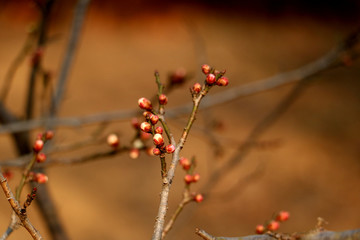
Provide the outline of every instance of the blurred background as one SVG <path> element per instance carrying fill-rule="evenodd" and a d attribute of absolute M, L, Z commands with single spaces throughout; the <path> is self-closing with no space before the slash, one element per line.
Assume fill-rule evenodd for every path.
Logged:
<path fill-rule="evenodd" d="M 192 101 L 188 89 L 193 83 L 203 81 L 200 65 L 206 63 L 220 70 L 226 69 L 230 84 L 225 88 L 213 88 L 210 95 L 298 68 L 324 55 L 359 26 L 360 3 L 356 1 L 288 1 L 282 0 L 224 1 L 92 1 L 89 7 L 59 116 L 64 117 L 86 116 L 91 114 L 137 108 L 137 99 L 141 97 L 151 98 L 157 91 L 153 75 L 157 69 L 163 82 L 173 71 L 185 69 L 189 80 L 170 93 L 168 107 L 174 107 Z M 256 225 L 264 223 L 280 210 L 288 210 L 291 215 L 291 219 L 280 227 L 281 232 L 304 232 L 314 228 L 318 217 L 322 217 L 329 223 L 326 228 L 337 231 L 358 228 L 360 221 L 360 147 L 360 105 L 359 61 L 352 61 L 349 66 L 332 69 L 315 76 L 296 100 L 260 137 L 251 152 L 230 172 L 223 172 L 219 182 L 207 189 L 204 202 L 187 205 L 167 239 L 200 239 L 193 233 L 196 227 L 202 228 L 215 236 L 240 236 L 253 234 Z M 160 166 L 158 159 L 142 153 L 138 159 L 132 159 L 126 154 L 82 164 L 50 167 L 48 184 L 61 218 L 71 239 L 149 239 L 152 234 L 161 189 Z M 206 184 L 213 170 L 224 164 L 259 122 L 275 108 L 295 85 L 291 84 L 252 96 L 241 98 L 201 111 L 181 155 L 190 158 L 196 155 L 197 171 L 201 176 L 200 182 L 191 187 L 193 191 L 200 191 Z M 32 1 L 0 1 L 0 88 L 9 66 L 24 44 L 29 29 L 37 23 L 40 14 Z M 52 40 L 45 49 L 43 65 L 57 79 L 68 38 L 75 6 L 74 1 L 55 1 L 48 32 Z M 30 56 L 17 70 L 5 105 L 18 115 L 23 116 L 28 76 L 30 72 Z M 55 144 L 70 144 L 87 138 L 98 126 L 58 128 Z M 109 123 L 104 133 L 116 132 L 120 134 L 121 144 L 129 145 L 134 133 L 129 119 Z M 168 218 L 181 199 L 184 171 L 178 167 L 170 197 Z M 16 151 L 9 136 L 4 134 L 0 138 L 1 160 L 16 158 Z M 9 221 L 11 210 L 5 197 L 0 197 L 0 232 L 5 231 Z M 47 240 L 49 236 L 34 204 L 30 209 L 30 219 Z M 104 142 L 73 152 L 63 153 L 68 157 L 80 156 L 108 148 Z M 169 119 L 170 126 L 178 140 L 186 118 Z M 30 239 L 29 233 L 20 228 L 9 239 Z M 10 185 L 14 190 L 22 173 L 18 170 L 12 169 L 15 173 Z M 35 115 L 40 117 L 42 105 L 36 104 Z M 35 99 L 41 100 L 41 85 Z M 214 146 L 209 131 L 218 142 Z M 221 154 L 213 154 L 217 146 Z"/>

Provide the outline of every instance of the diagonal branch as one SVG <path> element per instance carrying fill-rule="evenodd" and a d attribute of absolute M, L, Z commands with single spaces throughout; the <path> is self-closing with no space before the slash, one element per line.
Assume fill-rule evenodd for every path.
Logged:
<path fill-rule="evenodd" d="M 0 180 L 1 186 L 7 199 L 9 202 L 12 208 L 20 220 L 23 225 L 34 239 L 42 239 L 41 235 L 40 234 L 36 228 L 32 225 L 28 218 L 26 213 L 21 212 L 21 207 L 19 203 L 15 198 L 7 182 L 7 180 L 0 171 Z"/>

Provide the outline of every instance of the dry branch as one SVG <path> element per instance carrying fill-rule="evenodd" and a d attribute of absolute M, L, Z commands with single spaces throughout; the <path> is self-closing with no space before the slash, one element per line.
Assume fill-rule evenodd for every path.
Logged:
<path fill-rule="evenodd" d="M 12 208 L 20 220 L 22 224 L 27 230 L 33 238 L 34 239 L 42 239 L 41 235 L 40 234 L 31 223 L 28 218 L 26 212 L 25 213 L 21 212 L 21 207 L 19 203 L 15 198 L 7 182 L 7 180 L 0 171 L 0 180 L 1 186 L 7 199 L 9 202 Z"/>
<path fill-rule="evenodd" d="M 241 237 L 215 237 L 204 231 L 200 229 L 196 229 L 195 233 L 201 237 L 205 240 L 272 240 L 276 239 L 281 240 L 347 240 L 349 239 L 356 240 L 360 239 L 360 229 L 350 230 L 341 232 L 325 231 L 315 232 L 311 232 L 303 234 L 298 234 L 296 233 L 291 235 L 287 234 L 275 234 L 273 233 L 269 234 L 257 235 L 253 235 Z"/>

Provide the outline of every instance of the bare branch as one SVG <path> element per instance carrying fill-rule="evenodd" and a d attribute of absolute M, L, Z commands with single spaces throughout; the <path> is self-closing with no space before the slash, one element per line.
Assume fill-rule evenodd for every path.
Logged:
<path fill-rule="evenodd" d="M 341 57 L 346 53 L 352 51 L 355 44 L 359 42 L 360 29 L 346 38 L 344 42 L 343 42 L 326 54 L 313 62 L 294 70 L 276 75 L 275 76 L 244 85 L 234 87 L 216 94 L 210 95 L 204 100 L 200 109 L 208 108 L 234 100 L 240 97 L 248 96 L 296 82 L 300 80 L 320 73 L 330 68 L 338 66 L 342 66 Z M 0 133 L 8 133 L 24 131 L 45 126 L 47 124 L 52 126 L 73 127 L 78 127 L 83 125 L 94 124 L 102 122 L 118 121 L 128 119 L 136 115 L 139 112 L 135 110 L 123 110 L 105 113 L 100 113 L 88 116 L 82 116 L 63 118 L 46 118 L 13 123 L 0 126 Z M 192 102 L 181 106 L 175 107 L 167 110 L 167 118 L 173 118 L 191 112 L 192 108 Z"/>
<path fill-rule="evenodd" d="M 356 239 L 360 239 L 360 229 L 350 230 L 341 232 L 325 231 L 320 231 L 311 232 L 303 234 L 298 234 L 296 233 L 292 235 L 272 233 L 260 235 L 252 235 L 241 237 L 215 237 L 211 235 L 205 231 L 200 229 L 196 229 L 195 233 L 201 237 L 206 240 L 272 240 L 276 239 L 283 240 L 339 240 Z"/>
<path fill-rule="evenodd" d="M 21 212 L 21 207 L 19 203 L 15 198 L 7 182 L 7 180 L 0 171 L 0 180 L 1 186 L 12 208 L 16 214 L 19 218 L 23 225 L 34 239 L 42 239 L 41 235 L 40 234 L 31 223 L 28 218 L 26 213 Z"/>
<path fill-rule="evenodd" d="M 60 103 L 62 99 L 71 65 L 72 64 L 79 37 L 83 23 L 87 10 L 90 0 L 79 0 L 75 10 L 74 18 L 73 20 L 70 38 L 68 44 L 66 52 L 60 72 L 59 79 L 56 88 L 54 97 L 51 106 L 50 112 L 50 116 L 55 116 L 58 110 Z"/>

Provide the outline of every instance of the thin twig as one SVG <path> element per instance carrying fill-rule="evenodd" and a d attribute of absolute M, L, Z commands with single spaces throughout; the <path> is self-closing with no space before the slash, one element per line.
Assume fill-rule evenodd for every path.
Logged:
<path fill-rule="evenodd" d="M 252 235 L 241 237 L 215 237 L 211 235 L 205 231 L 200 229 L 196 229 L 195 233 L 201 237 L 205 240 L 272 240 L 276 239 L 283 240 L 339 240 L 356 239 L 360 239 L 360 229 L 350 230 L 339 232 L 328 231 L 312 232 L 301 234 L 296 233 L 292 235 L 286 234 L 275 233 L 259 235 Z"/>
<path fill-rule="evenodd" d="M 22 48 L 16 57 L 12 62 L 9 68 L 6 73 L 4 80 L 4 83 L 1 90 L 0 96 L 0 100 L 5 103 L 5 100 L 10 90 L 11 84 L 16 71 L 25 58 L 29 53 L 32 48 L 33 50 L 35 36 L 38 34 L 38 30 L 36 27 L 32 27 L 34 28 L 29 31 L 28 36 Z"/>
<path fill-rule="evenodd" d="M 82 27 L 83 23 L 90 1 L 91 0 L 79 0 L 76 7 L 74 15 L 70 37 L 60 72 L 59 79 L 56 88 L 54 97 L 51 105 L 50 114 L 51 117 L 54 117 L 57 113 L 62 99 L 71 65 L 72 64 L 79 37 Z"/>
<path fill-rule="evenodd" d="M 217 184 L 223 174 L 224 173 L 230 171 L 244 159 L 250 152 L 252 148 L 253 144 L 270 126 L 276 122 L 279 118 L 294 102 L 300 95 L 307 85 L 305 80 L 301 80 L 293 89 L 272 111 L 255 126 L 249 134 L 244 143 L 239 146 L 237 151 L 233 155 L 222 167 L 216 169 L 211 175 L 205 186 L 203 188 L 202 192 L 207 192 L 211 189 L 213 189 L 215 184 Z"/>
<path fill-rule="evenodd" d="M 208 92 L 210 89 L 212 87 L 207 85 L 201 89 L 204 89 L 198 94 L 193 94 L 193 108 L 187 124 L 183 131 L 182 135 L 178 143 L 176 144 L 174 139 L 175 138 L 171 137 L 171 144 L 175 145 L 175 150 L 172 157 L 172 161 L 170 165 L 169 169 L 167 173 L 167 177 L 163 181 L 162 191 L 161 191 L 159 208 L 154 228 L 154 232 L 151 240 L 160 240 L 161 238 L 164 226 L 165 218 L 167 211 L 168 207 L 168 199 L 170 190 L 175 173 L 176 167 L 178 164 L 180 151 L 181 151 L 184 145 L 192 125 L 194 123 L 196 114 L 199 108 L 200 103 L 203 98 Z"/>
<path fill-rule="evenodd" d="M 300 80 L 320 73 L 330 68 L 337 66 L 343 66 L 340 58 L 345 54 L 351 52 L 353 47 L 359 40 L 360 31 L 358 30 L 346 37 L 345 41 L 341 43 L 336 47 L 315 61 L 294 70 L 279 74 L 272 77 L 268 78 L 244 85 L 234 87 L 216 94 L 210 95 L 206 100 L 205 98 L 200 109 L 204 109 L 225 103 L 236 99 L 242 97 L 256 94 L 261 92 L 266 91 L 296 82 Z M 138 114 L 138 110 L 122 110 L 112 112 L 95 114 L 88 116 L 82 116 L 63 118 L 55 118 L 57 119 L 47 118 L 17 122 L 0 126 L 0 133 L 9 133 L 30 130 L 44 126 L 47 123 L 52 126 L 73 127 L 78 127 L 83 125 L 94 124 L 102 122 L 118 121 L 128 119 Z M 167 118 L 174 118 L 188 113 L 192 111 L 192 102 L 181 106 L 175 107 L 167 110 Z"/>
<path fill-rule="evenodd" d="M 22 224 L 27 230 L 33 238 L 34 239 L 42 239 L 42 238 L 38 230 L 32 225 L 27 216 L 26 211 L 25 213 L 21 212 L 21 207 L 19 203 L 15 198 L 7 182 L 7 180 L 0 171 L 0 180 L 1 186 L 12 208 L 20 220 Z"/>

